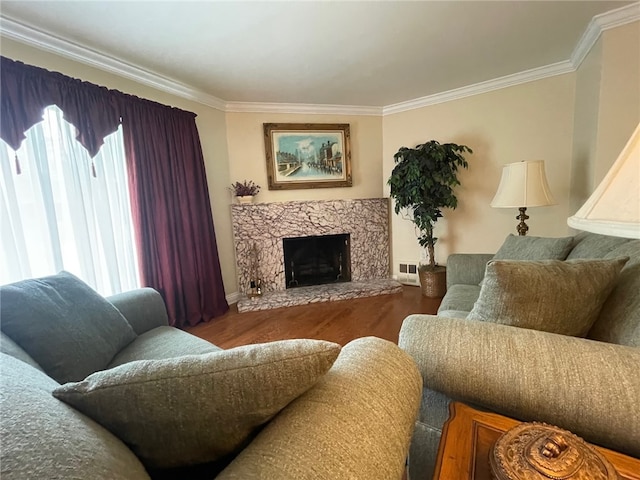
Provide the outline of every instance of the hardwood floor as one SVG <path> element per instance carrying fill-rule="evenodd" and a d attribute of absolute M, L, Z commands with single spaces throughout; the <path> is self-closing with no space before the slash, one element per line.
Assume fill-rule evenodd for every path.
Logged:
<path fill-rule="evenodd" d="M 300 306 L 253 312 L 238 313 L 235 305 L 223 316 L 187 329 L 191 333 L 226 349 L 241 345 L 296 338 L 306 338 L 327 340 L 344 345 L 353 339 L 365 336 L 377 336 L 397 343 L 401 324 L 405 317 L 414 313 L 422 313 L 435 314 L 440 303 L 440 299 L 430 299 L 422 296 L 419 287 L 404 286 L 402 293 L 341 301 L 318 303 Z"/>

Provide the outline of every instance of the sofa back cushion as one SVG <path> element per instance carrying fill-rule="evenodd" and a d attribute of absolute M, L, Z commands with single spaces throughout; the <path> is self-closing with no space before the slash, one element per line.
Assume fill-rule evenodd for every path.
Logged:
<path fill-rule="evenodd" d="M 565 260 L 573 245 L 573 237 L 566 237 L 554 238 L 550 237 L 518 236 L 509 233 L 503 244 L 493 258 L 493 260 L 530 260 L 534 261 L 543 260 Z"/>
<path fill-rule="evenodd" d="M 605 256 L 623 244 L 629 242 L 629 239 L 585 232 L 581 232 L 574 237 L 573 246 L 567 257 L 567 260 L 582 259 L 598 259 L 605 258 Z"/>
<path fill-rule="evenodd" d="M 607 253 L 604 258 L 615 258 L 627 255 L 630 259 L 621 272 L 616 286 L 607 299 L 596 321 L 588 335 L 591 339 L 637 347 L 640 347 L 640 240 L 633 240 L 622 243 L 616 248 Z"/>
<path fill-rule="evenodd" d="M 498 251 L 491 260 L 516 260 L 529 261 L 552 260 L 565 260 L 573 245 L 573 237 L 563 237 L 557 238 L 551 237 L 517 236 L 513 234 L 509 234 Z M 481 287 L 484 283 L 484 277 L 479 284 Z"/>
<path fill-rule="evenodd" d="M 0 392 L 0 437 L 2 441 L 0 452 L 0 479 L 5 480 L 41 479 L 88 479 L 133 480 L 149 478 L 142 464 L 124 444 L 101 426 L 64 403 L 54 398 L 51 393 L 58 385 L 54 380 L 24 362 L 0 352 L 0 368 L 2 372 L 2 388 Z"/>
<path fill-rule="evenodd" d="M 116 354 L 137 337 L 132 328 L 116 308 L 81 280 L 66 271 L 59 274 L 37 279 L 30 279 L 0 287 L 0 314 L 2 331 L 23 349 L 43 368 L 46 373 L 60 383 L 82 380 L 91 373 L 105 368 Z"/>

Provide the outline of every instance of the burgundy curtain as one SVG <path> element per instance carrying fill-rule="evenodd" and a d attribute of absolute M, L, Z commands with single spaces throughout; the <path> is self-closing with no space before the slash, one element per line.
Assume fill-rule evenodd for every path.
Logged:
<path fill-rule="evenodd" d="M 106 136 L 116 130 L 122 119 L 133 213 L 143 285 L 157 289 L 165 300 L 171 324 L 177 326 L 193 325 L 224 313 L 228 308 L 224 293 L 202 154 L 194 114 L 128 95 L 60 74 L 0 57 L 0 89 L 1 94 L 0 137 L 15 150 L 19 148 L 27 130 L 42 119 L 44 108 L 55 103 L 64 113 L 64 118 L 78 129 L 77 139 L 94 157 Z"/>
<path fill-rule="evenodd" d="M 122 120 L 124 139 L 130 174 L 129 180 L 139 252 L 141 259 L 143 282 L 162 292 L 170 317 L 180 325 L 193 325 L 222 314 L 228 309 L 223 287 L 202 152 L 194 114 L 139 99 L 131 100 L 122 95 Z"/>

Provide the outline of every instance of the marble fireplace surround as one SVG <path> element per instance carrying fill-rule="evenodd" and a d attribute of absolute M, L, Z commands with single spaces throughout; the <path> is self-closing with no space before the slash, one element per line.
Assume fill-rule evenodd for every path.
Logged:
<path fill-rule="evenodd" d="M 250 279 L 261 278 L 264 292 L 276 292 L 285 290 L 283 238 L 337 234 L 350 234 L 351 264 L 352 282 L 389 278 L 390 267 L 389 250 L 389 198 L 384 198 L 364 199 L 300 201 L 272 203 L 260 203 L 245 205 L 237 204 L 231 205 L 240 293 L 246 293 L 249 289 Z"/>

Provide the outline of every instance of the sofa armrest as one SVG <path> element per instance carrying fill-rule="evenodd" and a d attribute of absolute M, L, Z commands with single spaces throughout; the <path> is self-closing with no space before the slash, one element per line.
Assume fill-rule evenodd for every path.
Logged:
<path fill-rule="evenodd" d="M 494 254 L 451 254 L 447 259 L 447 287 L 456 284 L 478 285 L 484 277 L 486 264 L 493 258 Z"/>
<path fill-rule="evenodd" d="M 137 335 L 139 335 L 156 327 L 169 325 L 166 309 L 163 299 L 157 291 L 151 288 L 142 288 L 118 294 L 105 298 L 119 310 L 129 323 Z"/>
<path fill-rule="evenodd" d="M 408 447 L 418 410 L 422 385 L 420 375 L 412 359 L 394 344 L 378 338 L 369 337 L 353 341 L 344 347 L 332 368 L 315 386 L 293 402 L 263 429 L 260 433 L 216 479 L 233 479 L 324 480 L 328 479 L 399 480 L 404 472 Z"/>
<path fill-rule="evenodd" d="M 524 421 L 536 420 L 554 424 L 567 429 L 591 442 L 613 448 L 637 457 L 640 452 L 640 349 L 485 322 L 451 319 L 425 315 L 412 315 L 405 319 L 401 328 L 399 345 L 415 359 L 421 372 L 425 386 L 467 403 L 476 404 Z"/>

